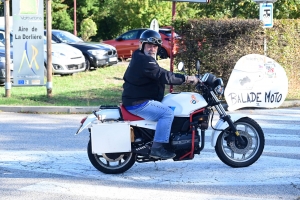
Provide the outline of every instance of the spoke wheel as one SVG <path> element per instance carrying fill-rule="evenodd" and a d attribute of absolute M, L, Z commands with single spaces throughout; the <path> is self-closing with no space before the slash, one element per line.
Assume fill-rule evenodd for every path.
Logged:
<path fill-rule="evenodd" d="M 246 167 L 252 164 L 258 160 L 262 153 L 264 148 L 265 141 L 263 132 L 260 126 L 253 120 L 249 118 L 243 118 L 234 123 L 239 133 L 243 139 L 246 143 L 244 145 L 240 145 L 237 140 L 233 141 L 228 141 L 229 135 L 227 130 L 224 131 L 219 135 L 215 149 L 216 152 L 221 161 L 228 165 L 232 167 Z"/>
<path fill-rule="evenodd" d="M 89 141 L 87 149 L 89 159 L 93 166 L 98 170 L 104 173 L 109 174 L 117 174 L 122 173 L 126 171 L 132 167 L 135 162 L 136 156 L 135 154 L 130 152 L 126 153 L 104 153 L 100 155 L 94 154 L 92 153 L 91 142 L 92 141 Z"/>

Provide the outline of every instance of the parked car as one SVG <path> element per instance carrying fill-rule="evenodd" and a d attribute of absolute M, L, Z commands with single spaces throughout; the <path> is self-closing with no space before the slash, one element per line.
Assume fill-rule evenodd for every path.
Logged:
<path fill-rule="evenodd" d="M 111 40 L 106 40 L 102 42 L 113 46 L 117 49 L 118 55 L 120 59 L 124 59 L 131 58 L 132 54 L 135 50 L 139 48 L 139 40 L 141 33 L 148 29 L 146 28 L 142 28 L 138 29 L 134 29 L 126 32 L 116 38 L 117 39 Z M 170 57 L 171 51 L 171 29 L 169 28 L 161 28 L 160 27 L 159 32 L 162 38 L 163 43 L 161 48 L 159 50 L 157 55 L 162 59 L 164 59 Z M 179 35 L 175 33 L 175 39 Z M 176 50 L 176 45 L 175 47 L 175 52 Z"/>
<path fill-rule="evenodd" d="M 0 44 L 0 84 L 4 84 L 5 82 L 6 73 L 5 64 L 6 63 L 5 56 L 5 47 L 3 43 L 1 41 Z M 12 83 L 13 81 L 13 58 L 12 60 L 13 56 L 12 52 L 11 50 L 10 56 L 11 60 L 10 58 L 10 77 Z"/>
<path fill-rule="evenodd" d="M 52 30 L 52 38 L 55 42 L 60 43 L 66 43 L 78 49 L 82 52 L 85 57 L 86 65 L 86 70 L 92 69 L 96 69 L 97 67 L 101 67 L 101 66 L 117 64 L 118 62 L 118 54 L 116 48 L 110 45 L 105 44 L 101 43 L 89 42 L 85 42 L 81 39 L 73 34 L 69 32 L 61 30 Z M 44 33 L 46 36 L 46 31 Z"/>
<path fill-rule="evenodd" d="M 71 74 L 80 72 L 85 71 L 86 67 L 85 58 L 81 51 L 67 44 L 61 43 L 56 43 L 56 42 L 52 40 L 52 66 L 53 74 L 67 75 L 71 75 Z M 45 36 L 44 38 L 44 56 L 45 66 L 47 66 L 47 41 Z"/>
<path fill-rule="evenodd" d="M 71 74 L 79 72 L 84 71 L 86 67 L 85 64 L 85 58 L 80 50 L 66 44 L 62 44 L 52 41 L 52 66 L 53 66 L 52 70 L 53 74 L 67 75 L 67 74 L 71 75 Z M 44 37 L 44 62 L 46 68 L 47 62 L 47 54 L 46 37 Z M 4 28 L 0 28 L 0 40 L 2 37 L 4 42 L 5 36 L 5 32 Z M 13 51 L 13 36 L 11 32 L 10 34 L 11 50 L 11 55 Z"/>

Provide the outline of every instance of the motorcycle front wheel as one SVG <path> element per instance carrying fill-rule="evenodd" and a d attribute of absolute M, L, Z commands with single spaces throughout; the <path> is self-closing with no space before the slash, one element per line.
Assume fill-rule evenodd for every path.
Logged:
<path fill-rule="evenodd" d="M 104 153 L 100 155 L 94 154 L 92 153 L 91 140 L 90 140 L 88 144 L 87 149 L 88 157 L 92 165 L 98 170 L 106 174 L 117 174 L 122 173 L 126 171 L 132 167 L 135 162 L 136 158 L 135 154 L 130 152 L 126 153 Z"/>
<path fill-rule="evenodd" d="M 221 161 L 229 166 L 236 168 L 242 167 L 246 167 L 251 165 L 258 160 L 262 153 L 265 145 L 265 140 L 263 132 L 261 128 L 256 121 L 250 118 L 246 117 L 240 119 L 234 123 L 239 133 L 243 139 L 247 143 L 244 145 L 239 145 L 237 140 L 233 141 L 227 140 L 229 135 L 229 130 L 227 129 L 222 132 L 218 137 L 215 149 L 216 152 Z"/>

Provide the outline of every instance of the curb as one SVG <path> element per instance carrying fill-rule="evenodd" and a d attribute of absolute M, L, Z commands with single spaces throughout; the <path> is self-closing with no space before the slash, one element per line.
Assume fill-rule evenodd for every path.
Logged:
<path fill-rule="evenodd" d="M 281 106 L 277 108 L 273 108 L 257 107 L 246 107 L 238 109 L 238 110 L 247 109 L 276 109 L 280 108 L 295 107 L 300 107 L 300 100 L 288 100 L 290 101 L 285 101 L 280 105 Z M 226 103 L 222 103 L 223 106 L 226 111 L 228 111 L 228 105 Z"/>
<path fill-rule="evenodd" d="M 300 105 L 300 100 L 292 100 L 288 101 L 284 101 L 280 107 L 299 107 Z"/>
<path fill-rule="evenodd" d="M 27 113 L 58 113 L 77 114 L 81 114 L 79 113 L 85 114 L 89 114 L 93 112 L 91 111 L 98 110 L 99 106 L 83 106 L 79 107 L 73 106 L 1 106 L 0 104 L 0 112 L 6 112 Z M 284 101 L 279 108 L 294 107 L 299 107 L 300 105 L 300 100 L 292 100 L 290 101 Z M 228 107 L 226 103 L 223 103 L 223 107 L 224 107 L 226 111 Z M 252 107 L 252 109 L 259 109 L 256 107 Z"/>
<path fill-rule="evenodd" d="M 99 106 L 95 107 L 87 107 L 89 106 L 84 107 L 62 106 L 0 106 L 0 111 L 5 112 L 30 113 L 66 113 L 71 114 L 86 113 L 90 113 L 95 110 L 98 110 Z"/>

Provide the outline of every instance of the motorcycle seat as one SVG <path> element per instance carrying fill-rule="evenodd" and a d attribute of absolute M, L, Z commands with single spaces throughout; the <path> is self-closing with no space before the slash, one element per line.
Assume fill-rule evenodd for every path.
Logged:
<path fill-rule="evenodd" d="M 124 121 L 133 121 L 144 120 L 144 119 L 138 116 L 134 115 L 127 111 L 125 107 L 121 104 L 120 103 L 120 107 L 122 115 Z"/>

